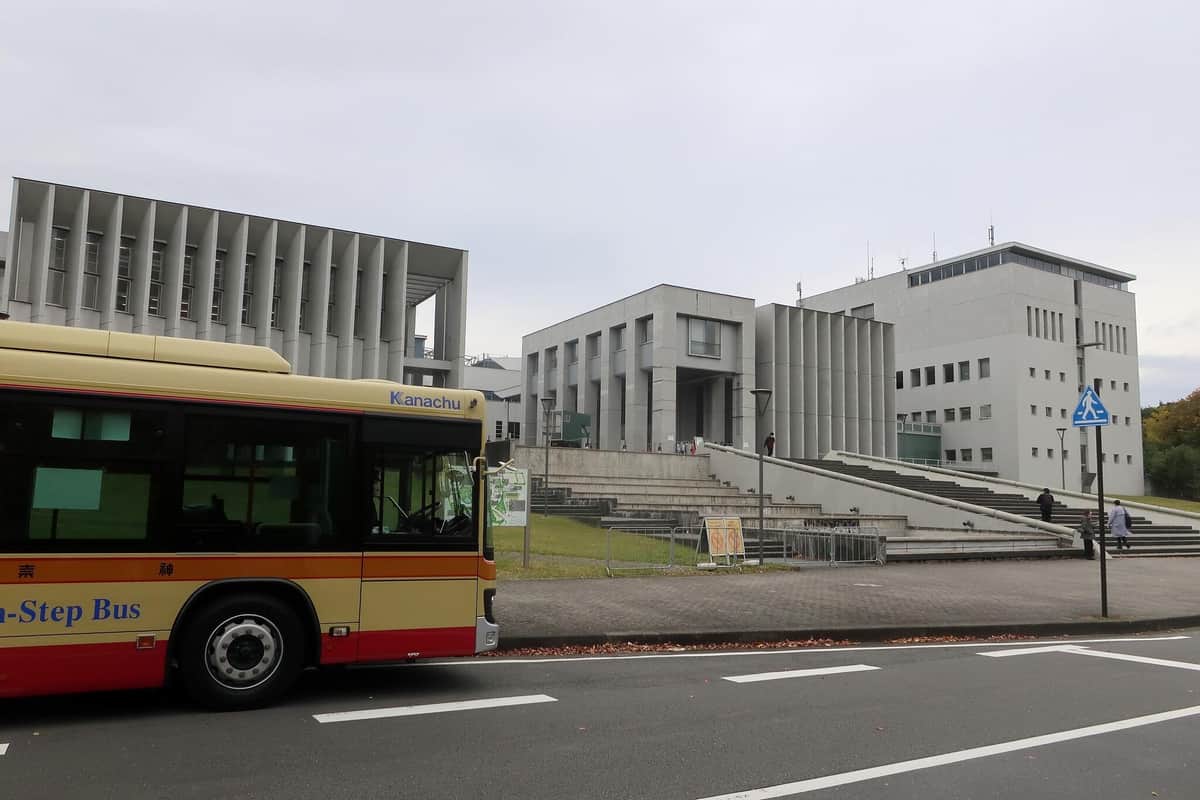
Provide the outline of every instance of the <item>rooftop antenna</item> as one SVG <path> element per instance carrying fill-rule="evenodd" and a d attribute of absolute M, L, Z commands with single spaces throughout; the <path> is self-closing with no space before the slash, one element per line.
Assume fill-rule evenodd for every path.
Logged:
<path fill-rule="evenodd" d="M 934 232 L 933 235 L 932 258 L 932 262 L 937 262 L 938 258 L 937 254 L 936 239 L 936 232 Z"/>
<path fill-rule="evenodd" d="M 906 271 L 906 264 L 908 260 L 906 256 L 899 256 L 899 263 L 901 267 L 902 271 Z"/>
<path fill-rule="evenodd" d="M 994 219 L 991 211 L 989 209 L 989 217 L 988 236 L 989 246 L 994 246 L 995 237 L 994 234 Z"/>
<path fill-rule="evenodd" d="M 796 284 L 797 301 L 796 303 L 797 307 L 802 307 L 803 303 L 802 284 L 799 280 Z"/>

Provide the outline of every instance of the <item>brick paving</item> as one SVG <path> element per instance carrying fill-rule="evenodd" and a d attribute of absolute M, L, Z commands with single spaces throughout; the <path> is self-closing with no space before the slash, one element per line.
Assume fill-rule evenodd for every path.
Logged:
<path fill-rule="evenodd" d="M 496 604 L 504 647 L 644 638 L 713 639 L 745 638 L 746 632 L 767 634 L 844 632 L 846 637 L 929 632 L 1045 625 L 1047 633 L 1093 630 L 1103 621 L 1100 615 L 1098 561 L 1072 560 L 995 561 L 894 564 L 883 567 L 816 568 L 755 574 L 722 573 L 690 577 L 649 577 L 577 580 L 502 581 Z M 1108 563 L 1110 622 L 1129 627 L 1150 627 L 1155 620 L 1200 625 L 1200 558 L 1114 559 Z"/>

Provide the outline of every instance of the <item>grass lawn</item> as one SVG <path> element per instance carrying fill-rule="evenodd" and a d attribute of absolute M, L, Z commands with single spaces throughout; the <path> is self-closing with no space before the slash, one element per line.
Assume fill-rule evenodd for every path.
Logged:
<path fill-rule="evenodd" d="M 1155 505 L 1187 511 L 1189 512 L 1200 513 L 1200 502 L 1196 501 L 1152 496 L 1116 496 L 1123 500 L 1145 503 L 1151 505 Z"/>
<path fill-rule="evenodd" d="M 522 567 L 523 528 L 495 528 L 494 533 L 498 573 L 500 580 L 605 577 L 608 530 L 564 518 L 533 515 L 531 519 L 531 556 L 529 569 Z M 612 538 L 613 560 L 623 565 L 646 564 L 667 564 L 670 544 L 634 534 L 614 533 Z M 673 562 L 678 566 L 668 573 L 651 569 L 623 571 L 624 575 L 654 574 L 689 575 L 712 573 L 708 570 L 696 569 L 695 545 L 690 542 L 676 541 Z"/>

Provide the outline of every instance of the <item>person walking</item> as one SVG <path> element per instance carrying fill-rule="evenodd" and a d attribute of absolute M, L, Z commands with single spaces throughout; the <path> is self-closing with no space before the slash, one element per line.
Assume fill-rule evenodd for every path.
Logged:
<path fill-rule="evenodd" d="M 1048 488 L 1044 488 L 1042 493 L 1038 496 L 1037 500 L 1041 513 L 1041 520 L 1047 522 L 1052 522 L 1052 515 L 1055 499 Z"/>
<path fill-rule="evenodd" d="M 1092 517 L 1092 510 L 1086 510 L 1078 528 L 1080 532 L 1084 547 L 1084 556 L 1090 560 L 1094 560 L 1094 545 L 1093 541 L 1096 533 L 1096 527 Z"/>
<path fill-rule="evenodd" d="M 764 450 L 766 455 L 770 457 L 773 456 L 776 440 L 775 435 L 772 431 L 765 440 L 764 443 Z"/>
<path fill-rule="evenodd" d="M 1131 548 L 1129 541 L 1130 529 L 1132 525 L 1132 519 L 1128 512 L 1121 504 L 1121 500 L 1114 500 L 1108 518 L 1109 529 L 1116 538 L 1118 551 L 1123 548 L 1127 550 Z"/>

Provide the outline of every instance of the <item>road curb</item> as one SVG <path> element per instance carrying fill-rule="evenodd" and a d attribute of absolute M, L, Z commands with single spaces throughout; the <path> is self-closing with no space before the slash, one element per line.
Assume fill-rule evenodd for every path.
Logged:
<path fill-rule="evenodd" d="M 615 644 L 663 644 L 696 645 L 799 641 L 813 639 L 847 640 L 858 643 L 883 643 L 899 639 L 938 636 L 951 636 L 982 639 L 997 636 L 1059 636 L 1149 632 L 1200 626 L 1200 615 L 1128 619 L 1099 619 L 1069 622 L 962 624 L 946 625 L 910 625 L 774 630 L 751 630 L 657 633 L 640 632 L 533 636 L 501 636 L 498 652 L 536 648 L 580 647 Z"/>

